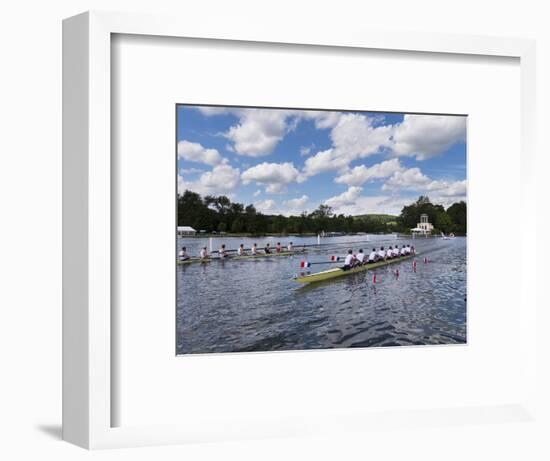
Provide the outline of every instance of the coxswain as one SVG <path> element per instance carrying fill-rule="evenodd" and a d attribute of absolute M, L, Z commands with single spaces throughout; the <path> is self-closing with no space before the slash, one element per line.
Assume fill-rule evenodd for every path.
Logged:
<path fill-rule="evenodd" d="M 187 253 L 186 247 L 182 247 L 179 253 L 179 260 L 181 261 L 185 261 L 191 258 L 189 256 Z"/>

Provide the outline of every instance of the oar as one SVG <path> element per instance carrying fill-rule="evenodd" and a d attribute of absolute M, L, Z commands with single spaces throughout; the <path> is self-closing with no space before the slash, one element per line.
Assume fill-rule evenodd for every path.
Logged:
<path fill-rule="evenodd" d="M 339 263 L 343 262 L 339 260 L 342 258 L 339 256 L 332 256 L 330 261 L 312 262 L 302 261 L 300 262 L 300 266 L 301 268 L 310 267 L 311 265 L 328 264 Z"/>
<path fill-rule="evenodd" d="M 304 245 L 295 245 L 291 251 L 294 252 L 298 252 L 303 251 L 302 248 L 306 246 Z M 290 251 L 286 247 L 282 247 L 280 252 L 288 252 Z M 226 252 L 236 252 L 239 250 L 237 249 L 227 249 Z M 256 247 L 257 251 L 263 251 L 265 247 Z M 276 252 L 276 247 L 271 247 L 270 245 L 270 250 L 274 252 Z M 242 250 L 246 251 L 250 251 L 253 249 L 251 248 L 245 248 Z M 219 253 L 219 250 L 214 250 L 210 252 L 213 253 Z"/>

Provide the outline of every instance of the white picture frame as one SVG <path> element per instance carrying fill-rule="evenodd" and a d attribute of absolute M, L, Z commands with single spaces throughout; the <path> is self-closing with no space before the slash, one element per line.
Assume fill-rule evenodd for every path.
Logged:
<path fill-rule="evenodd" d="M 173 425 L 112 427 L 111 399 L 113 394 L 112 377 L 119 365 L 111 356 L 111 182 L 111 92 L 111 39 L 113 34 L 129 34 L 145 36 L 176 37 L 267 43 L 298 44 L 315 47 L 347 47 L 394 51 L 512 57 L 520 59 L 521 82 L 521 204 L 523 213 L 536 216 L 536 200 L 534 182 L 536 175 L 535 134 L 535 44 L 532 40 L 521 39 L 374 31 L 367 30 L 333 34 L 329 31 L 313 36 L 310 31 L 285 30 L 278 27 L 244 30 L 227 26 L 226 30 L 211 31 L 207 24 L 189 23 L 178 19 L 134 14 L 88 12 L 65 20 L 63 24 L 63 439 L 86 448 L 101 448 L 189 442 L 198 438 L 188 435 L 184 426 Z M 536 340 L 535 256 L 522 251 L 521 276 L 522 327 L 532 339 L 523 349 L 529 372 L 524 377 L 534 389 Z M 481 407 L 441 410 L 437 414 L 442 424 L 458 420 L 464 424 L 481 420 L 492 421 L 522 419 L 537 407 L 535 392 L 526 395 L 521 404 L 491 409 Z M 288 433 L 307 434 L 311 429 L 286 421 L 259 429 L 246 425 L 230 433 L 212 433 L 210 440 L 258 437 Z M 525 248 L 536 239 L 536 227 L 522 228 L 521 241 Z M 430 417 L 427 413 L 410 418 L 411 427 L 420 419 Z M 313 431 L 320 433 L 329 429 L 320 427 Z M 372 426 L 374 419 L 364 427 Z"/>

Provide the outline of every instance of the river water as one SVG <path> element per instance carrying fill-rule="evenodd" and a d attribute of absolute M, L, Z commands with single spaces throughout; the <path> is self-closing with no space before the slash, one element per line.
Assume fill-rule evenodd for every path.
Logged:
<path fill-rule="evenodd" d="M 190 264 L 177 267 L 177 299 L 176 334 L 178 354 L 290 350 L 334 348 L 452 344 L 466 343 L 466 237 L 447 240 L 436 238 L 397 239 L 393 236 L 367 236 L 354 236 L 325 238 L 320 248 L 305 255 L 234 261 L 214 261 L 207 264 Z M 411 260 L 317 284 L 305 285 L 293 281 L 293 277 L 301 272 L 300 261 L 327 262 L 333 254 L 343 256 L 348 248 L 369 250 L 373 247 L 396 245 L 413 243 L 419 253 L 415 273 Z M 292 240 L 295 245 L 316 243 L 318 239 L 301 237 L 251 239 L 223 238 L 227 248 L 237 248 L 241 242 L 248 248 L 253 242 L 261 246 L 269 241 L 273 247 L 278 240 L 285 245 Z M 178 247 L 185 246 L 192 255 L 197 255 L 201 246 L 208 246 L 208 240 L 199 238 L 178 238 Z M 306 269 L 312 273 L 337 266 L 333 264 L 319 264 Z M 222 239 L 215 239 L 215 250 L 222 243 Z"/>

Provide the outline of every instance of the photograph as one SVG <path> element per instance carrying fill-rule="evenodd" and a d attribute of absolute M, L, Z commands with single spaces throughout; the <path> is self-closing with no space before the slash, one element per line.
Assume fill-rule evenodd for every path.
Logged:
<path fill-rule="evenodd" d="M 463 114 L 432 114 L 326 109 L 176 104 L 175 134 L 177 227 L 175 231 L 176 297 L 176 355 L 412 346 L 467 345 L 467 116 Z"/>

